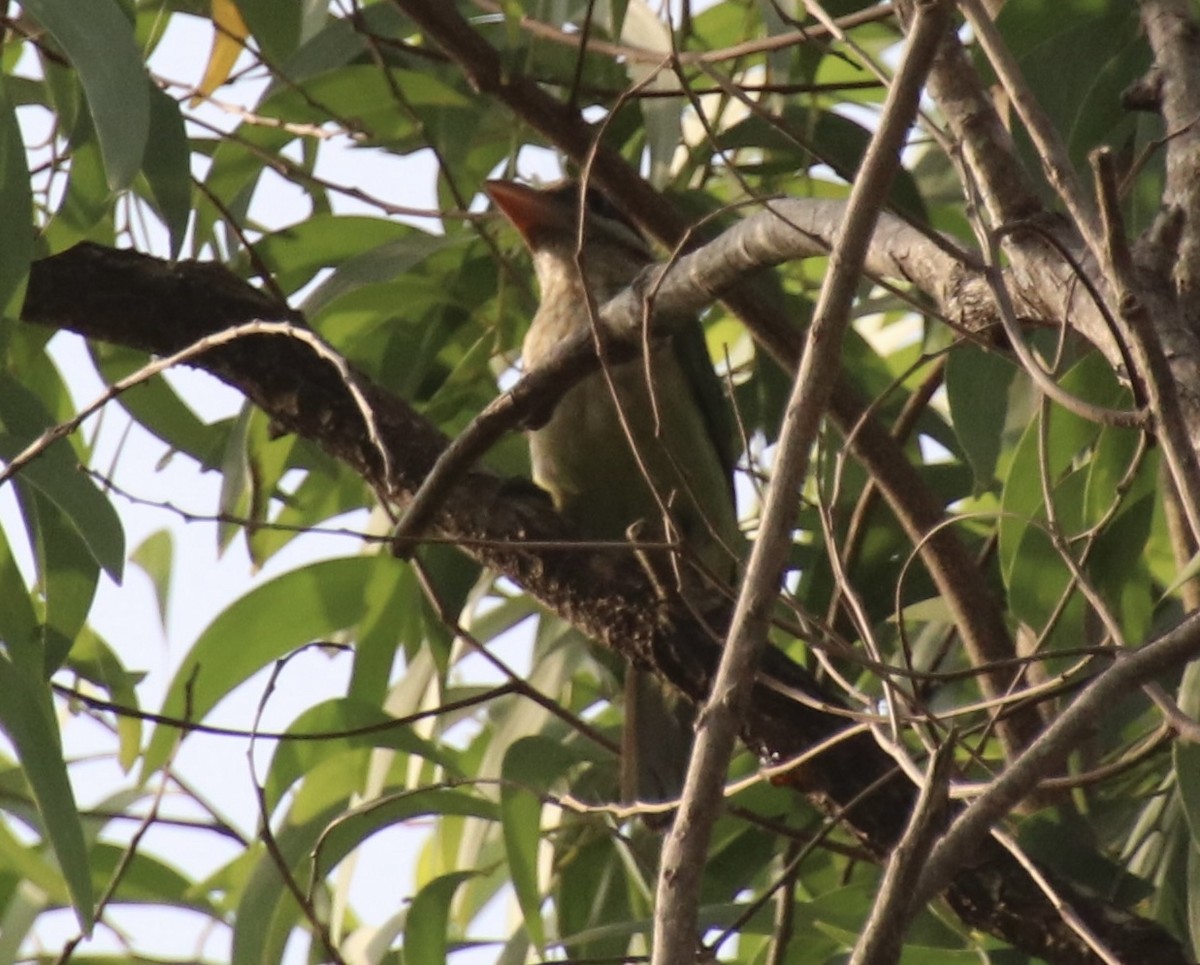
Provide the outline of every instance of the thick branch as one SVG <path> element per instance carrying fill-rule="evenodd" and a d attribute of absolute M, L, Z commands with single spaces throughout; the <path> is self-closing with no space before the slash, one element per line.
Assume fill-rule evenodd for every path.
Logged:
<path fill-rule="evenodd" d="M 1000 610 L 983 577 L 953 529 L 943 526 L 943 508 L 897 445 L 844 378 L 838 378 L 829 412 L 844 433 L 853 433 L 852 452 L 876 480 L 883 495 L 921 555 L 940 593 L 947 601 L 974 665 L 1002 664 L 1016 654 Z M 503 68 L 498 52 L 462 18 L 454 7 L 439 0 L 393 0 L 460 68 L 474 88 L 508 106 L 519 117 L 578 163 L 589 162 L 589 177 L 638 221 L 639 225 L 665 245 L 674 247 L 687 237 L 688 227 L 674 209 L 615 151 L 596 141 L 596 132 L 574 110 L 550 97 L 539 85 Z M 801 336 L 787 316 L 755 287 L 744 283 L 723 293 L 723 302 L 745 322 L 759 343 L 790 373 L 799 363 Z M 1027 744 L 1041 726 L 1035 710 L 1019 709 L 1002 725 L 1015 747 Z M 1012 676 L 986 674 L 982 679 L 988 696 L 1006 692 Z M 1062 289 L 1046 293 L 1051 302 L 1063 301 Z M 952 270 L 943 284 L 952 284 L 961 274 Z M 828 241 L 834 234 L 830 229 L 822 236 Z"/>
<path fill-rule="evenodd" d="M 1050 775 L 1094 730 L 1115 704 L 1145 683 L 1200 657 L 1200 615 L 1193 614 L 1178 626 L 1131 654 L 1120 653 L 1121 659 L 1098 676 L 1055 721 L 1029 750 L 990 785 L 987 791 L 959 815 L 932 854 L 917 890 L 921 902 L 939 893 L 964 864 L 969 863 L 994 824 L 1006 815 L 1037 786 L 1038 779 Z"/>
<path fill-rule="evenodd" d="M 1023 220 L 1042 213 L 1043 208 L 1022 165 L 1010 133 L 1001 120 L 977 72 L 970 62 L 956 34 L 946 34 L 930 74 L 928 90 L 943 116 L 985 208 L 997 224 L 1005 224 Z"/>
<path fill-rule="evenodd" d="M 505 573 L 598 642 L 653 668 L 695 701 L 706 694 L 718 653 L 710 633 L 685 607 L 660 599 L 635 561 L 590 550 L 530 548 L 523 542 L 569 538 L 564 522 L 540 499 L 521 498 L 496 477 L 475 472 L 456 489 L 435 523 L 478 560 Z M 298 320 L 294 314 L 216 266 L 185 262 L 171 264 L 139 254 L 84 245 L 34 264 L 23 314 L 25 320 L 166 356 L 212 333 L 256 318 Z M 256 335 L 209 353 L 200 364 L 256 401 L 282 429 L 308 437 L 376 486 L 382 485 L 380 456 L 337 370 L 296 339 Z M 959 874 L 946 896 L 966 921 L 1055 963 L 1096 961 L 1005 851 L 984 843 L 971 870 Z M 805 766 L 795 781 L 820 807 L 839 812 L 867 846 L 881 856 L 900 838 L 915 792 L 869 735 L 859 733 Z M 756 752 L 779 761 L 789 759 L 846 729 L 846 719 L 785 696 L 789 690 L 832 702 L 803 670 L 772 649 L 767 651 L 763 668 L 773 683 L 757 687 L 743 734 Z M 375 413 L 381 442 L 388 450 L 396 496 L 413 492 L 446 443 L 445 437 L 393 396 L 360 377 L 360 387 Z M 1102 902 L 1072 894 L 1069 900 L 1127 961 L 1184 962 L 1179 946 L 1158 927 Z"/>
<path fill-rule="evenodd" d="M 798 373 L 786 409 L 761 520 L 709 700 L 698 723 L 698 738 L 690 761 L 678 816 L 666 838 L 658 880 L 652 965 L 687 965 L 694 956 L 690 946 L 697 933 L 704 860 L 719 811 L 721 791 L 751 693 L 756 669 L 769 632 L 771 612 L 791 544 L 796 494 L 808 472 L 808 459 L 831 394 L 859 280 L 877 222 L 918 104 L 925 75 L 942 33 L 950 24 L 944 0 L 927 0 L 919 6 L 907 51 L 847 203 L 846 215 L 830 252 L 830 268 L 822 285 Z"/>
<path fill-rule="evenodd" d="M 1160 107 L 1168 136 L 1165 140 L 1166 164 L 1165 206 L 1183 213 L 1182 233 L 1179 238 L 1174 282 L 1189 325 L 1194 331 L 1200 316 L 1197 296 L 1200 292 L 1200 180 L 1196 177 L 1200 168 L 1200 28 L 1196 22 L 1194 5 L 1184 0 L 1142 0 L 1141 17 L 1149 43 L 1154 52 L 1157 75 L 1161 80 Z"/>

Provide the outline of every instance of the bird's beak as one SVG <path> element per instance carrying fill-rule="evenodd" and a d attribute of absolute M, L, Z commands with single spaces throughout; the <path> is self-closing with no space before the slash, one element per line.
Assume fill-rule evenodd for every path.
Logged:
<path fill-rule="evenodd" d="M 549 231 L 571 230 L 573 223 L 573 212 L 557 197 L 522 184 L 506 181 L 490 180 L 485 183 L 485 191 L 500 210 L 517 229 L 529 246 L 534 247 L 537 238 Z"/>

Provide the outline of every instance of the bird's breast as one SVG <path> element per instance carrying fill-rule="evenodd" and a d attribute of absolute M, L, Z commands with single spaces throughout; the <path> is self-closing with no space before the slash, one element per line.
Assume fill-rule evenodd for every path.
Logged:
<path fill-rule="evenodd" d="M 730 558 L 728 547 L 737 544 L 738 530 L 727 473 L 698 399 L 697 389 L 683 369 L 672 344 L 662 343 L 647 359 L 640 357 L 586 377 L 563 395 L 546 424 L 530 434 L 531 458 L 534 478 L 585 538 L 621 541 L 633 523 L 649 524 L 650 538 L 663 538 L 664 508 L 669 507 L 675 531 L 708 565 L 722 569 Z M 523 360 L 527 372 L 538 366 L 562 341 L 591 326 L 584 289 L 575 272 L 556 270 L 561 267 L 544 253 L 536 260 L 542 301 L 523 344 Z M 600 299 L 618 279 L 591 279 Z"/>
<path fill-rule="evenodd" d="M 620 364 L 585 378 L 562 397 L 548 422 L 529 437 L 534 478 L 584 537 L 620 541 L 634 522 L 646 525 L 647 539 L 662 539 L 664 511 L 668 507 L 676 532 L 710 567 L 724 568 L 738 531 L 725 473 L 688 381 L 668 345 L 655 352 L 648 367 L 642 359 Z"/>

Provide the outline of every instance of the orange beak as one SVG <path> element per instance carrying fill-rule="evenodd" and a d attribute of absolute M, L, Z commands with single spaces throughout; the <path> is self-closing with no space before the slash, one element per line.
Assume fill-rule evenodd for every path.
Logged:
<path fill-rule="evenodd" d="M 530 247 L 534 247 L 542 235 L 548 231 L 572 231 L 574 213 L 563 203 L 561 198 L 525 185 L 507 181 L 490 180 L 485 183 L 485 191 L 500 210 L 516 228 Z"/>

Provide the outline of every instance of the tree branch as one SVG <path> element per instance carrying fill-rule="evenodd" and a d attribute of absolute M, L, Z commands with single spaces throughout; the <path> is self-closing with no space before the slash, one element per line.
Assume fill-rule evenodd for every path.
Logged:
<path fill-rule="evenodd" d="M 679 812 L 664 846 L 658 881 L 652 965 L 691 965 L 698 931 L 698 913 L 705 860 L 712 831 L 720 811 L 721 791 L 753 686 L 755 669 L 767 640 L 771 613 L 792 539 L 795 499 L 808 469 L 809 456 L 831 394 L 861 272 L 871 246 L 871 239 L 914 117 L 929 64 L 950 21 L 944 0 L 930 0 L 919 5 L 905 55 L 851 192 L 844 219 L 830 251 L 830 261 L 786 411 L 763 513 L 712 690 L 697 724 L 698 737 L 690 760 Z"/>
<path fill-rule="evenodd" d="M 1200 317 L 1197 295 L 1200 291 L 1200 220 L 1196 217 L 1200 207 L 1200 181 L 1195 174 L 1200 168 L 1200 40 L 1193 5 L 1183 0 L 1141 0 L 1141 18 L 1149 44 L 1154 53 L 1157 76 L 1161 79 L 1159 105 L 1168 134 L 1165 140 L 1166 162 L 1166 182 L 1163 196 L 1164 206 L 1184 213 L 1186 217 L 1178 243 L 1174 268 L 1174 281 L 1190 326 L 1194 330 Z"/>
<path fill-rule="evenodd" d="M 693 700 L 704 699 L 719 655 L 710 631 L 679 601 L 659 597 L 636 562 L 620 554 L 570 548 L 568 527 L 542 498 L 525 498 L 502 480 L 478 471 L 461 481 L 434 523 L 474 558 L 505 573 L 600 644 L 652 668 Z M 218 331 L 259 318 L 302 322 L 298 315 L 215 265 L 185 261 L 170 263 L 139 254 L 85 244 L 33 264 L 22 319 L 160 355 L 168 355 Z M 211 350 L 199 365 L 244 393 L 272 418 L 277 428 L 309 438 L 379 489 L 385 484 L 378 444 L 385 446 L 392 469 L 392 497 L 399 499 L 416 490 L 448 440 L 401 401 L 360 375 L 355 380 L 374 414 L 380 442 L 372 441 L 358 406 L 336 370 L 295 337 L 256 335 Z M 794 781 L 819 808 L 839 815 L 872 853 L 883 856 L 899 838 L 916 793 L 870 736 L 859 732 L 808 763 Z M 965 921 L 1058 964 L 1096 961 L 1009 855 L 985 842 L 974 866 L 956 877 L 946 896 Z M 846 729 L 846 717 L 819 708 L 838 705 L 803 669 L 769 648 L 742 733 L 750 748 L 769 760 L 789 760 Z M 1072 903 L 1128 961 L 1183 962 L 1180 947 L 1160 928 L 1105 902 L 1073 895 Z M 793 700 L 789 693 L 812 695 L 808 701 Z"/>
<path fill-rule="evenodd" d="M 870 916 L 854 949 L 849 965 L 885 965 L 899 960 L 907 926 L 920 906 L 914 899 L 916 882 L 943 825 L 948 805 L 948 789 L 953 768 L 955 742 L 951 739 L 939 747 L 931 759 L 905 834 L 891 855 Z"/>
<path fill-rule="evenodd" d="M 1200 614 L 1193 614 L 1172 630 L 1132 653 L 1119 652 L 1120 658 L 1089 685 L 1022 756 L 989 786 L 988 790 L 959 815 L 934 850 L 918 884 L 918 900 L 925 901 L 942 891 L 960 869 L 971 862 L 993 827 L 1035 788 L 1040 778 L 1050 775 L 1083 741 L 1118 701 L 1159 675 L 1171 671 L 1200 656 Z"/>

